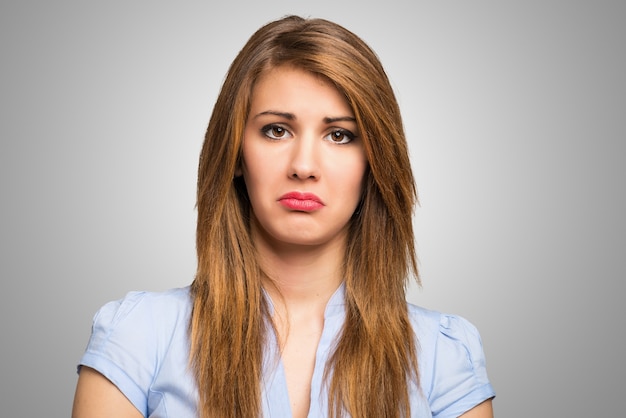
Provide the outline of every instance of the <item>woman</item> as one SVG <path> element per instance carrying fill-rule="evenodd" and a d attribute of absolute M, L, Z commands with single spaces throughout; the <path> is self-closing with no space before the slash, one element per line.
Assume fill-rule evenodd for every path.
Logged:
<path fill-rule="evenodd" d="M 399 109 L 387 77 L 375 54 L 355 35 L 332 22 L 291 16 L 265 25 L 252 36 L 232 64 L 214 108 L 200 158 L 198 185 L 197 276 L 190 287 L 162 293 L 131 293 L 122 300 L 105 305 L 94 319 L 93 335 L 81 363 L 73 417 L 255 417 L 341 417 L 491 417 L 493 392 L 485 371 L 480 338 L 475 328 L 462 318 L 429 311 L 405 303 L 406 278 L 417 271 L 412 228 L 412 213 L 416 195 Z"/>

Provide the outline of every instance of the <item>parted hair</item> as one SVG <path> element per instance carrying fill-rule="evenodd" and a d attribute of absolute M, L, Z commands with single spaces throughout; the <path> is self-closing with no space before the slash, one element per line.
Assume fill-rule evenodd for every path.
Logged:
<path fill-rule="evenodd" d="M 261 388 L 265 343 L 273 337 L 274 327 L 262 286 L 263 275 L 250 234 L 250 206 L 244 181 L 236 172 L 241 163 L 241 148 L 254 84 L 263 73 L 286 64 L 309 72 L 330 81 L 346 99 L 353 110 L 368 162 L 362 200 L 351 219 L 343 269 L 345 288 L 345 322 L 325 369 L 325 380 L 329 393 L 329 417 L 406 417 L 410 416 L 409 387 L 418 384 L 417 341 L 409 321 L 405 297 L 407 282 L 413 275 L 419 282 L 412 224 L 413 211 L 417 198 L 399 107 L 387 76 L 376 54 L 357 36 L 342 26 L 326 20 L 288 16 L 267 24 L 255 32 L 232 62 L 213 109 L 200 156 L 197 193 L 197 241 L 198 267 L 192 286 L 193 309 L 189 327 L 190 363 L 198 388 L 200 417 L 244 418 L 261 416 Z"/>

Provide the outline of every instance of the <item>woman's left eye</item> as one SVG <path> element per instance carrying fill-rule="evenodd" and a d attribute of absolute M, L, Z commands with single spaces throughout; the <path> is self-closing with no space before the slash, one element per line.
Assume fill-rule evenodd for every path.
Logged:
<path fill-rule="evenodd" d="M 329 133 L 326 138 L 330 141 L 337 144 L 346 144 L 354 140 L 355 136 L 352 132 L 347 130 L 341 129 L 339 130 L 335 130 Z"/>

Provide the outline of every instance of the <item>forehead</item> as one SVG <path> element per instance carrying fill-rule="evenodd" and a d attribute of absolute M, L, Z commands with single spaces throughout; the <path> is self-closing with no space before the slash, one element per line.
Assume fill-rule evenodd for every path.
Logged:
<path fill-rule="evenodd" d="M 345 97 L 330 80 L 322 76 L 294 66 L 278 66 L 264 71 L 254 84 L 250 97 L 251 112 L 260 107 L 276 107 L 291 106 L 310 107 L 314 104 L 318 106 L 322 106 L 336 112 L 340 112 L 352 115 L 352 110 Z"/>

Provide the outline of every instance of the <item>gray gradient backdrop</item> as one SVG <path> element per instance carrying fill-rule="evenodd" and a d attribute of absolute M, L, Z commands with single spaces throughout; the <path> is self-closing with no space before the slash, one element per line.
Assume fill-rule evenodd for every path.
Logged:
<path fill-rule="evenodd" d="M 479 326 L 486 351 L 489 374 L 498 394 L 494 407 L 498 417 L 623 417 L 625 331 L 623 305 L 626 248 L 624 167 L 626 102 L 625 3 L 620 1 L 410 2 L 275 1 L 242 3 L 118 1 L 101 2 L 4 0 L 0 6 L 0 188 L 0 317 L 2 344 L 0 363 L 0 415 L 4 417 L 69 416 L 76 378 L 75 367 L 89 337 L 92 314 L 104 303 L 137 289 L 158 290 L 190 284 L 195 270 L 194 201 L 197 159 L 209 114 L 227 67 L 248 37 L 262 24 L 289 13 L 329 18 L 356 32 L 378 52 L 387 70 L 403 110 L 421 201 L 415 219 L 424 288 L 411 287 L 409 299 L 426 307 L 461 314 Z"/>

